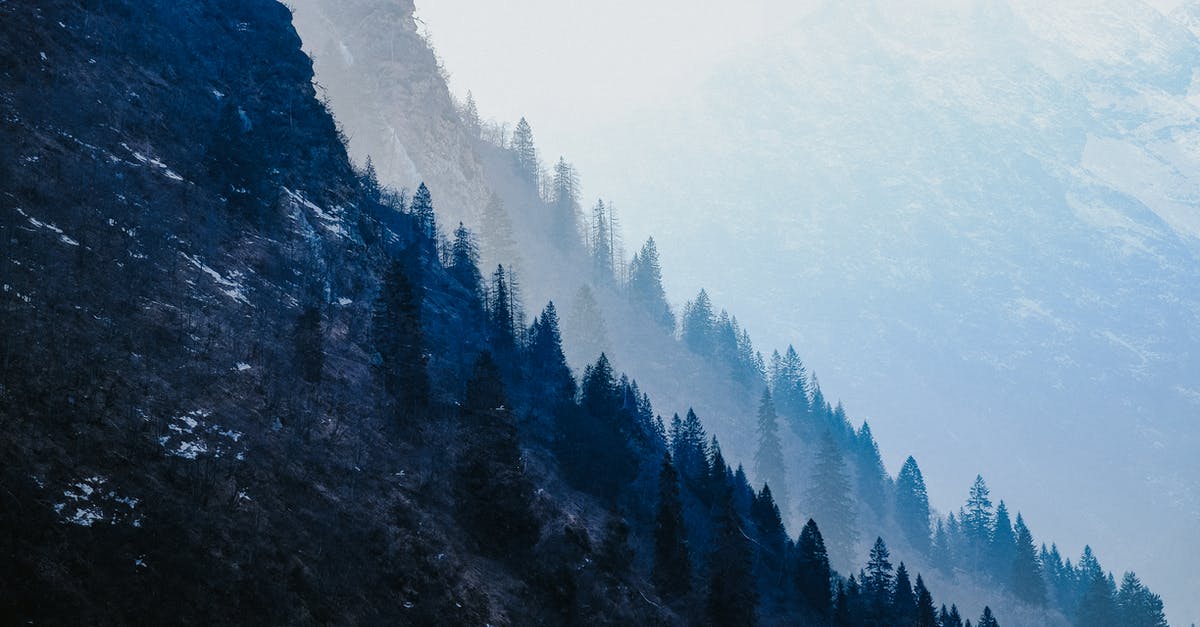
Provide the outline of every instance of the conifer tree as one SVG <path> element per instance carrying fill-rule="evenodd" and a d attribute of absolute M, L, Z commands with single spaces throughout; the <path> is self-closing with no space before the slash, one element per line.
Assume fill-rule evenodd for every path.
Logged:
<path fill-rule="evenodd" d="M 424 348 L 420 291 L 404 261 L 393 260 L 385 273 L 381 290 L 372 312 L 372 331 L 384 388 L 396 402 L 399 416 L 407 420 L 427 405 L 430 391 Z"/>
<path fill-rule="evenodd" d="M 978 627 L 999 627 L 998 623 L 994 617 L 992 612 L 988 606 L 985 607 L 978 623 Z"/>
<path fill-rule="evenodd" d="M 660 595 L 669 599 L 681 598 L 689 592 L 691 583 L 691 565 L 687 546 L 678 478 L 669 453 L 664 455 L 659 476 L 659 498 L 654 533 L 655 546 L 653 580 Z"/>
<path fill-rule="evenodd" d="M 991 570 L 997 580 L 1001 582 L 1007 583 L 1012 569 L 1016 554 L 1016 540 L 1010 517 L 1005 503 L 1002 499 L 997 506 L 995 517 L 992 524 L 992 534 L 990 546 Z"/>
<path fill-rule="evenodd" d="M 1081 594 L 1075 616 L 1075 624 L 1081 627 L 1117 627 L 1116 587 L 1110 576 L 1106 576 L 1089 546 L 1085 546 L 1084 552 L 1077 567 L 1078 578 Z"/>
<path fill-rule="evenodd" d="M 699 419 L 693 410 L 689 408 L 685 420 L 680 421 L 676 414 L 672 422 L 671 442 L 673 458 L 677 461 L 677 466 L 682 477 L 690 482 L 697 482 L 708 474 L 708 463 L 707 436 Z"/>
<path fill-rule="evenodd" d="M 500 197 L 496 194 L 492 193 L 480 216 L 480 255 L 486 262 L 485 267 L 493 267 L 497 265 L 504 264 L 510 267 L 520 267 L 520 258 L 514 238 L 513 229 L 509 215 Z"/>
<path fill-rule="evenodd" d="M 970 566 L 977 571 L 981 571 L 985 554 L 991 538 L 992 514 L 992 503 L 989 497 L 989 491 L 982 477 L 978 475 L 971 488 L 969 497 L 960 518 L 962 531 L 970 556 Z"/>
<path fill-rule="evenodd" d="M 416 221 L 417 234 L 426 241 L 433 242 L 437 236 L 437 229 L 431 193 L 427 186 L 422 181 L 413 197 L 410 206 L 410 210 Z"/>
<path fill-rule="evenodd" d="M 915 627 L 939 627 L 938 616 L 932 596 L 923 581 L 922 576 L 918 573 L 914 587 L 914 594 L 916 598 L 916 614 Z"/>
<path fill-rule="evenodd" d="M 945 607 L 943 604 L 939 619 L 940 627 L 963 627 L 963 623 L 956 605 L 952 604 L 949 612 L 947 612 Z"/>
<path fill-rule="evenodd" d="M 511 147 L 518 172 L 526 182 L 537 188 L 539 167 L 537 154 L 534 144 L 532 130 L 525 118 L 521 117 L 514 130 L 511 142 Z"/>
<path fill-rule="evenodd" d="M 552 439 L 552 426 L 559 415 L 570 411 L 577 392 L 577 386 L 562 349 L 558 318 L 553 302 L 549 302 L 530 330 L 527 357 L 531 405 L 531 411 L 538 427 L 535 436 L 543 440 Z"/>
<path fill-rule="evenodd" d="M 754 495 L 749 510 L 749 519 L 753 526 L 754 547 L 756 554 L 754 565 L 758 587 L 763 592 L 761 601 L 764 605 L 769 602 L 777 612 L 782 603 L 785 592 L 786 553 L 789 542 L 780 512 L 769 485 L 764 485 L 758 494 Z"/>
<path fill-rule="evenodd" d="M 854 627 L 853 618 L 851 613 L 850 602 L 845 586 L 840 580 L 837 584 L 837 588 L 835 596 L 834 607 L 833 623 L 835 627 Z"/>
<path fill-rule="evenodd" d="M 885 468 L 876 442 L 873 437 L 868 423 L 864 421 L 856 435 L 855 456 L 858 471 L 856 475 L 858 487 L 858 492 L 863 501 L 879 516 L 884 515 L 885 497 L 888 490 L 890 481 Z"/>
<path fill-rule="evenodd" d="M 448 268 L 449 273 L 477 299 L 482 295 L 482 276 L 478 268 L 479 258 L 478 250 L 471 232 L 460 222 L 454 233 L 454 238 L 451 250 L 451 262 Z"/>
<path fill-rule="evenodd" d="M 930 514 L 928 496 L 922 474 L 914 457 L 908 456 L 898 475 L 896 481 L 896 518 L 909 543 L 918 551 L 924 553 L 930 550 Z"/>
<path fill-rule="evenodd" d="M 1014 554 L 1011 571 L 1011 589 L 1016 597 L 1026 603 L 1034 605 L 1043 605 L 1046 601 L 1046 586 L 1040 562 L 1034 546 L 1033 538 L 1020 513 L 1018 513 L 1015 526 L 1015 539 Z"/>
<path fill-rule="evenodd" d="M 501 358 L 507 362 L 507 358 L 516 347 L 516 335 L 514 321 L 514 308 L 506 272 L 504 265 L 498 265 L 492 276 L 491 286 L 489 292 L 488 314 L 489 330 L 495 347 L 501 354 Z"/>
<path fill-rule="evenodd" d="M 710 622 L 715 626 L 742 627 L 751 627 L 756 624 L 756 597 L 751 576 L 751 548 L 733 501 L 733 486 L 719 446 L 714 439 L 712 446 L 712 462 L 710 468 L 710 496 L 715 513 L 713 523 L 715 534 L 713 542 L 714 547 L 709 559 L 710 570 L 709 589 L 707 608 Z"/>
<path fill-rule="evenodd" d="M 568 249 L 578 244 L 580 229 L 579 178 L 573 166 L 560 157 L 554 168 L 552 187 L 550 234 L 553 241 L 562 249 Z"/>
<path fill-rule="evenodd" d="M 758 444 L 755 456 L 755 472 L 759 481 L 775 487 L 774 493 L 780 495 L 775 500 L 781 510 L 786 511 L 787 507 L 784 495 L 788 494 L 785 480 L 785 470 L 781 443 L 778 433 L 777 417 L 773 400 L 769 389 L 764 389 L 760 399 L 757 420 Z"/>
<path fill-rule="evenodd" d="M 535 540 L 539 526 L 530 507 L 533 493 L 532 483 L 525 474 L 513 416 L 506 400 L 499 368 L 486 350 L 477 360 L 461 406 L 464 444 L 464 451 L 459 459 L 456 475 L 457 505 L 467 528 L 482 547 L 502 548 L 508 550 L 530 548 Z"/>
<path fill-rule="evenodd" d="M 673 333 L 675 329 L 675 317 L 667 300 L 663 286 L 661 265 L 654 238 L 650 237 L 635 256 L 630 265 L 629 288 L 630 298 L 637 307 L 646 313 L 663 328 Z"/>
<path fill-rule="evenodd" d="M 823 538 L 816 522 L 810 518 L 805 525 L 800 535 L 797 550 L 796 578 L 799 596 L 818 616 L 829 616 L 831 611 L 830 582 L 832 572 Z M 839 582 L 839 609 L 844 600 L 844 591 Z"/>
<path fill-rule="evenodd" d="M 822 440 L 806 501 L 812 509 L 812 516 L 822 527 L 833 563 L 849 563 L 857 537 L 856 521 L 853 504 L 849 497 L 850 487 L 845 465 L 840 452 L 831 435 L 827 433 Z"/>
<path fill-rule="evenodd" d="M 692 352 L 700 356 L 708 356 L 712 354 L 714 349 L 713 338 L 716 321 L 711 301 L 705 290 L 701 289 L 695 300 L 685 304 L 681 321 L 683 342 Z"/>
<path fill-rule="evenodd" d="M 614 277 L 612 244 L 610 234 L 610 227 L 604 201 L 599 199 L 593 207 L 590 223 L 588 242 L 592 257 L 592 266 L 594 280 L 600 283 L 610 283 Z"/>
<path fill-rule="evenodd" d="M 862 582 L 863 593 L 865 598 L 868 624 L 877 625 L 885 625 L 890 611 L 894 587 L 893 568 L 889 560 L 890 554 L 882 538 L 877 538 L 870 552 L 865 577 Z M 911 590 L 907 595 L 911 598 Z"/>
<path fill-rule="evenodd" d="M 462 109 L 461 116 L 463 122 L 473 139 L 479 139 L 481 128 L 481 122 L 477 105 L 472 92 L 468 90 Z"/>
<path fill-rule="evenodd" d="M 1123 577 L 1121 585 L 1116 597 L 1117 611 L 1119 612 L 1118 623 L 1124 627 L 1167 627 L 1168 623 L 1165 618 L 1162 599 L 1145 587 L 1133 572 L 1126 572 Z"/>
<path fill-rule="evenodd" d="M 906 566 L 902 561 L 896 569 L 891 600 L 890 621 L 895 624 L 910 625 L 916 622 L 917 612 L 917 601 Z"/>
<path fill-rule="evenodd" d="M 608 354 L 610 350 L 606 324 L 601 310 L 590 287 L 586 284 L 581 286 L 572 302 L 567 321 L 568 353 L 576 363 L 590 361 L 602 352 Z"/>

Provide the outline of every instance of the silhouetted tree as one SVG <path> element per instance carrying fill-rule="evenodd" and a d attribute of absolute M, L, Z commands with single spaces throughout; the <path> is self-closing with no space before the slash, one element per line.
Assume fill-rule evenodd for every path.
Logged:
<path fill-rule="evenodd" d="M 406 262 L 398 259 L 392 262 L 385 273 L 380 293 L 373 308 L 372 327 L 379 366 L 386 391 L 397 403 L 397 409 L 407 419 L 428 404 L 430 387 L 423 344 L 422 317 L 420 291 Z"/>
<path fill-rule="evenodd" d="M 870 552 L 866 570 L 866 575 L 862 582 L 862 586 L 865 604 L 867 610 L 866 619 L 867 624 L 876 625 L 882 625 L 886 624 L 891 604 L 894 580 L 892 572 L 893 568 L 889 560 L 890 554 L 882 538 L 877 538 Z M 907 596 L 911 597 L 911 590 Z"/>
<path fill-rule="evenodd" d="M 857 538 L 856 524 L 853 502 L 849 499 L 850 487 L 841 453 L 832 436 L 827 433 L 822 440 L 806 500 L 812 509 L 813 516 L 825 530 L 824 534 L 831 556 L 831 561 L 848 563 L 853 553 L 853 548 Z"/>
<path fill-rule="evenodd" d="M 815 521 L 810 518 L 800 533 L 797 550 L 796 578 L 799 598 L 819 616 L 829 616 L 832 609 L 830 594 L 831 569 L 823 538 Z M 844 598 L 844 593 L 839 582 L 839 596 Z"/>
<path fill-rule="evenodd" d="M 917 610 L 917 601 L 907 569 L 902 561 L 896 569 L 891 601 L 890 623 L 904 625 L 910 625 L 916 622 Z"/>
<path fill-rule="evenodd" d="M 930 550 L 930 514 L 928 496 L 922 474 L 914 458 L 909 455 L 896 478 L 896 515 L 897 521 L 906 538 L 913 547 L 923 553 Z"/>
<path fill-rule="evenodd" d="M 511 148 L 518 173 L 530 184 L 536 188 L 538 181 L 539 164 L 531 127 L 525 118 L 521 117 L 514 130 L 511 142 Z"/>
<path fill-rule="evenodd" d="M 914 594 L 916 598 L 916 619 L 914 623 L 915 627 L 939 627 L 938 616 L 932 596 L 923 581 L 922 576 L 918 573 L 914 587 Z"/>
<path fill-rule="evenodd" d="M 1018 513 L 1015 526 L 1015 538 L 1014 555 L 1011 570 L 1011 588 L 1015 596 L 1025 602 L 1034 605 L 1041 605 L 1046 603 L 1046 587 L 1041 565 L 1034 545 L 1032 536 L 1020 513 Z"/>
<path fill-rule="evenodd" d="M 437 238 L 437 228 L 432 198 L 429 188 L 422 181 L 414 195 L 410 204 L 410 210 L 416 221 L 417 234 L 425 240 L 432 242 Z"/>
<path fill-rule="evenodd" d="M 1121 585 L 1116 597 L 1119 624 L 1125 627 L 1167 627 L 1168 623 L 1165 618 L 1162 599 L 1144 586 L 1134 573 L 1128 571 L 1123 577 Z"/>
<path fill-rule="evenodd" d="M 760 399 L 757 417 L 758 446 L 755 455 L 755 470 L 757 478 L 765 484 L 775 486 L 774 493 L 780 495 L 775 501 L 782 510 L 786 511 L 786 502 L 784 497 L 787 493 L 787 485 L 785 481 L 785 470 L 781 443 L 778 433 L 778 425 L 775 407 L 769 389 L 764 389 Z"/>
<path fill-rule="evenodd" d="M 985 606 L 985 607 L 978 623 L 978 627 L 999 627 L 998 623 L 994 617 L 989 607 Z"/>
<path fill-rule="evenodd" d="M 668 452 L 664 456 L 659 476 L 659 497 L 653 537 L 655 544 L 653 577 L 656 588 L 661 596 L 668 598 L 681 598 L 689 592 L 691 583 L 691 564 L 686 541 L 678 477 Z"/>
<path fill-rule="evenodd" d="M 466 528 L 471 531 L 482 549 L 495 548 L 507 551 L 531 548 L 538 532 L 538 524 L 531 509 L 533 486 L 525 473 L 514 419 L 505 397 L 500 371 L 489 352 L 483 352 L 477 360 L 461 408 L 463 452 L 459 459 L 456 475 L 457 504 Z"/>
<path fill-rule="evenodd" d="M 480 298 L 482 294 L 482 276 L 478 267 L 479 257 L 478 250 L 471 232 L 460 222 L 454 233 L 454 238 L 450 255 L 450 263 L 447 269 L 452 276 L 476 298 Z"/>
<path fill-rule="evenodd" d="M 661 263 L 654 239 L 650 237 L 635 256 L 630 265 L 628 290 L 632 301 L 636 307 L 645 312 L 663 328 L 673 333 L 675 329 L 675 317 L 667 300 L 662 281 Z"/>

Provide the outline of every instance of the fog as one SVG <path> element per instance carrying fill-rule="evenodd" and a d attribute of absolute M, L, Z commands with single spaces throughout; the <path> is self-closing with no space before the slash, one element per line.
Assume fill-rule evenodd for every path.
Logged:
<path fill-rule="evenodd" d="M 1197 440 L 1200 201 L 1196 198 L 1199 90 L 1191 83 L 1200 44 L 1175 12 L 1180 2 L 1137 3 L 921 2 L 898 10 L 867 1 L 833 6 L 762 1 L 697 8 L 694 3 L 477 3 L 443 0 L 417 6 L 457 95 L 472 91 L 484 117 L 507 121 L 528 117 L 544 160 L 565 156 L 581 171 L 585 202 L 601 196 L 619 206 L 630 243 L 653 234 L 659 242 L 668 294 L 678 304 L 704 286 L 747 327 L 764 353 L 794 343 L 829 395 L 844 400 L 853 420 L 870 419 L 890 473 L 911 453 L 923 464 L 933 505 L 943 513 L 958 509 L 976 472 L 985 475 L 996 498 L 1023 512 L 1039 541 L 1054 542 L 1073 559 L 1090 542 L 1111 571 L 1134 569 L 1164 598 L 1171 623 L 1188 624 L 1200 617 L 1199 582 L 1188 557 L 1200 554 Z"/>

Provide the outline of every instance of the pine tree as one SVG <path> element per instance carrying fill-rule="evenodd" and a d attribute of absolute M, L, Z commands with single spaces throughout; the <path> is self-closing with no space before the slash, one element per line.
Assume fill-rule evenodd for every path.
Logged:
<path fill-rule="evenodd" d="M 573 166 L 560 157 L 554 168 L 551 204 L 552 213 L 550 224 L 552 241 L 562 249 L 569 249 L 577 244 L 579 240 L 580 207 L 579 202 L 579 178 Z"/>
<path fill-rule="evenodd" d="M 675 317 L 667 300 L 663 286 L 661 265 L 654 238 L 650 237 L 635 256 L 630 265 L 629 290 L 631 299 L 638 308 L 647 314 L 662 327 L 673 333 L 675 328 Z"/>
<path fill-rule="evenodd" d="M 978 475 L 971 489 L 968 500 L 960 518 L 963 535 L 970 555 L 972 568 L 978 573 L 982 570 L 984 556 L 991 539 L 992 511 L 992 503 L 989 498 L 989 491 L 982 477 Z"/>
<path fill-rule="evenodd" d="M 481 122 L 476 102 L 471 91 L 468 90 L 465 101 L 462 108 L 461 117 L 463 122 L 473 139 L 479 139 L 481 128 Z"/>
<path fill-rule="evenodd" d="M 482 276 L 478 268 L 479 258 L 478 250 L 471 232 L 460 222 L 458 227 L 454 232 L 454 239 L 451 250 L 451 262 L 448 268 L 449 273 L 465 288 L 478 299 L 482 294 Z"/>
<path fill-rule="evenodd" d="M 1034 546 L 1033 538 L 1020 513 L 1018 513 L 1015 526 L 1015 539 L 1014 554 L 1011 571 L 1011 589 L 1016 597 L 1026 603 L 1034 605 L 1042 605 L 1046 603 L 1046 586 L 1040 562 Z"/>
<path fill-rule="evenodd" d="M 914 457 L 908 456 L 896 478 L 896 519 L 909 542 L 918 552 L 927 553 L 930 549 L 930 514 L 928 496 L 922 474 Z"/>
<path fill-rule="evenodd" d="M 873 437 L 868 423 L 864 422 L 856 435 L 855 454 L 858 471 L 856 475 L 858 487 L 858 493 L 864 502 L 879 516 L 884 515 L 885 497 L 890 481 L 885 468 L 876 442 Z"/>
<path fill-rule="evenodd" d="M 809 518 L 800 535 L 797 550 L 796 578 L 799 597 L 819 616 L 829 616 L 831 611 L 830 582 L 832 572 L 824 542 L 816 522 Z M 844 593 L 839 582 L 839 597 L 844 597 Z"/>
<path fill-rule="evenodd" d="M 464 450 L 458 461 L 456 476 L 456 503 L 467 528 L 482 548 L 504 549 L 499 554 L 516 549 L 529 549 L 536 539 L 539 526 L 530 507 L 533 493 L 532 483 L 525 474 L 514 419 L 506 401 L 500 371 L 490 354 L 486 351 L 477 359 L 461 408 L 462 434 Z"/>
<path fill-rule="evenodd" d="M 764 485 L 757 495 L 753 495 L 749 510 L 749 519 L 753 526 L 754 547 L 756 554 L 754 561 L 754 569 L 759 590 L 763 592 L 761 602 L 769 605 L 777 611 L 782 604 L 785 588 L 785 559 L 789 542 L 780 512 L 769 485 Z M 737 480 L 735 473 L 735 485 Z"/>
<path fill-rule="evenodd" d="M 1081 593 L 1075 617 L 1075 624 L 1079 626 L 1100 627 L 1116 626 L 1117 607 L 1115 583 L 1104 572 L 1089 546 L 1085 546 L 1084 552 L 1079 561 L 1077 569 Z"/>
<path fill-rule="evenodd" d="M 769 389 L 764 389 L 759 406 L 757 419 L 758 445 L 755 457 L 755 472 L 760 482 L 775 486 L 774 493 L 780 495 L 775 501 L 782 511 L 786 511 L 786 502 L 784 497 L 787 493 L 787 486 L 785 482 L 785 470 L 781 443 L 779 437 L 776 411 Z"/>
<path fill-rule="evenodd" d="M 549 302 L 530 330 L 527 357 L 531 405 L 531 411 L 538 425 L 536 437 L 546 441 L 552 437 L 552 425 L 560 413 L 569 412 L 577 391 L 577 386 L 562 349 L 558 318 L 553 302 Z"/>
<path fill-rule="evenodd" d="M 422 181 L 413 197 L 410 206 L 410 210 L 416 221 L 417 234 L 426 241 L 434 241 L 437 236 L 437 228 L 432 199 L 430 191 Z"/>
<path fill-rule="evenodd" d="M 756 624 L 756 596 L 753 588 L 751 574 L 751 548 L 733 501 L 733 486 L 718 445 L 714 439 L 712 446 L 712 460 L 710 468 L 710 493 L 715 514 L 713 524 L 715 532 L 714 547 L 709 559 L 710 569 L 708 608 L 709 620 L 714 626 L 751 627 Z"/>
<path fill-rule="evenodd" d="M 693 410 L 689 408 L 685 420 L 680 420 L 677 413 L 672 421 L 671 440 L 672 453 L 682 478 L 694 484 L 707 475 L 708 471 L 708 464 L 707 435 L 698 417 Z"/>
<path fill-rule="evenodd" d="M 831 435 L 827 433 L 823 439 L 811 480 L 807 501 L 812 509 L 813 516 L 825 530 L 825 535 L 831 558 L 834 563 L 849 563 L 857 537 L 856 522 L 853 504 L 849 497 L 850 487 L 845 465 L 838 448 Z"/>
<path fill-rule="evenodd" d="M 592 209 L 588 241 L 592 257 L 592 268 L 594 280 L 600 283 L 608 283 L 612 281 L 614 276 L 613 259 L 610 234 L 610 227 L 604 201 L 599 199 Z"/>
<path fill-rule="evenodd" d="M 481 256 L 486 262 L 484 267 L 491 267 L 502 264 L 512 267 L 520 267 L 520 259 L 513 233 L 513 229 L 509 215 L 500 197 L 496 194 L 492 193 L 480 216 Z"/>
<path fill-rule="evenodd" d="M 916 619 L 914 623 L 915 627 L 939 627 L 938 616 L 932 596 L 923 581 L 922 576 L 918 573 L 914 587 L 914 594 L 916 598 Z"/>
<path fill-rule="evenodd" d="M 705 290 L 701 289 L 695 300 L 685 304 L 681 321 L 683 342 L 692 352 L 699 356 L 708 356 L 712 354 L 714 349 L 713 337 L 716 320 L 713 310 L 711 301 Z"/>
<path fill-rule="evenodd" d="M 963 627 L 963 622 L 956 605 L 952 604 L 949 612 L 947 613 L 944 605 L 943 604 L 939 620 L 940 627 Z"/>
<path fill-rule="evenodd" d="M 991 571 L 999 582 L 1007 582 L 1013 566 L 1016 554 L 1016 540 L 1008 510 L 1002 499 L 997 506 L 995 517 L 992 524 L 992 534 L 990 546 Z"/>
<path fill-rule="evenodd" d="M 896 569 L 890 607 L 891 623 L 902 625 L 910 625 L 916 622 L 917 612 L 917 599 L 912 586 L 907 569 L 902 561 Z"/>
<path fill-rule="evenodd" d="M 1125 627 L 1167 627 L 1168 623 L 1165 618 L 1162 599 L 1145 587 L 1133 572 L 1126 572 L 1123 577 L 1116 599 L 1119 616 L 1119 624 Z"/>
<path fill-rule="evenodd" d="M 591 288 L 585 284 L 580 287 L 575 296 L 567 320 L 566 331 L 568 339 L 568 353 L 576 363 L 593 360 L 599 353 L 611 353 L 607 332 L 607 328 L 601 309 L 594 296 Z"/>
<path fill-rule="evenodd" d="M 516 334 L 514 322 L 514 308 L 509 287 L 506 270 L 503 265 L 499 265 L 493 274 L 489 292 L 488 313 L 489 330 L 493 341 L 493 345 L 501 355 L 501 359 L 507 361 L 507 357 L 516 349 Z"/>
<path fill-rule="evenodd" d="M 525 118 L 521 117 L 514 130 L 511 142 L 511 146 L 517 170 L 522 178 L 536 189 L 538 182 L 539 165 L 531 128 Z"/>
<path fill-rule="evenodd" d="M 865 578 L 861 581 L 867 609 L 867 623 L 873 625 L 882 625 L 886 624 L 890 611 L 894 581 L 892 572 L 893 568 L 889 560 L 890 554 L 882 538 L 877 538 L 870 552 Z"/>
<path fill-rule="evenodd" d="M 985 607 L 978 623 L 978 627 L 999 627 L 998 623 L 994 617 L 989 607 L 985 606 Z"/>
<path fill-rule="evenodd" d="M 840 580 L 837 584 L 837 588 L 835 596 L 833 623 L 835 627 L 853 627 L 854 625 L 850 605 L 850 601 L 844 584 Z"/>
<path fill-rule="evenodd" d="M 410 421 L 414 414 L 427 406 L 430 393 L 430 386 L 426 365 L 427 359 L 424 353 L 420 291 L 404 261 L 394 260 L 386 271 L 380 293 L 373 308 L 372 325 L 374 341 L 385 390 L 396 401 L 398 416 Z"/>
<path fill-rule="evenodd" d="M 691 587 L 691 565 L 686 540 L 678 476 L 672 463 L 671 457 L 668 452 L 664 456 L 659 476 L 659 498 L 654 533 L 655 546 L 653 580 L 659 595 L 669 599 L 678 599 L 686 595 Z"/>

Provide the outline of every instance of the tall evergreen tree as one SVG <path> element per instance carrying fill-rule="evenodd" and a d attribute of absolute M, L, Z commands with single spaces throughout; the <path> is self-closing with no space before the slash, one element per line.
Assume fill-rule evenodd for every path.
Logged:
<path fill-rule="evenodd" d="M 671 440 L 672 452 L 682 477 L 686 480 L 695 482 L 708 475 L 708 462 L 707 435 L 698 417 L 693 410 L 689 408 L 685 419 L 680 421 L 677 414 L 673 422 Z"/>
<path fill-rule="evenodd" d="M 560 248 L 567 249 L 578 245 L 580 228 L 579 177 L 573 166 L 560 157 L 554 167 L 551 206 L 553 212 L 550 220 L 551 238 Z"/>
<path fill-rule="evenodd" d="M 797 550 L 796 579 L 800 599 L 819 616 L 829 616 L 832 609 L 830 594 L 830 583 L 832 572 L 823 538 L 815 521 L 810 518 L 805 525 L 800 535 Z M 839 596 L 844 597 L 844 593 L 839 583 Z"/>
<path fill-rule="evenodd" d="M 837 588 L 835 596 L 833 621 L 834 627 L 854 627 L 853 617 L 851 611 L 851 603 L 844 584 L 840 580 L 837 584 Z M 852 575 L 851 580 L 854 580 Z"/>
<path fill-rule="evenodd" d="M 888 490 L 890 481 L 885 468 L 876 442 L 873 437 L 868 423 L 864 422 L 856 434 L 855 457 L 858 472 L 856 474 L 859 494 L 863 501 L 879 516 L 883 515 L 886 501 L 885 496 Z"/>
<path fill-rule="evenodd" d="M 458 228 L 455 229 L 448 270 L 451 275 L 477 299 L 482 295 L 482 276 L 479 270 L 479 254 L 472 233 L 460 222 Z"/>
<path fill-rule="evenodd" d="M 922 576 L 918 573 L 914 587 L 914 594 L 916 598 L 916 619 L 914 623 L 915 627 L 939 627 L 938 614 L 931 594 L 923 582 Z"/>
<path fill-rule="evenodd" d="M 486 350 L 477 360 L 461 408 L 463 452 L 458 459 L 455 485 L 457 494 L 456 502 L 466 526 L 481 547 L 508 550 L 529 549 L 536 539 L 539 526 L 530 506 L 533 494 L 532 483 L 525 474 L 515 424 L 507 403 L 499 368 Z"/>
<path fill-rule="evenodd" d="M 999 627 L 998 623 L 994 617 L 992 612 L 988 606 L 985 607 L 978 623 L 978 627 Z"/>
<path fill-rule="evenodd" d="M 594 280 L 600 283 L 610 283 L 614 277 L 613 256 L 611 236 L 606 207 L 603 200 L 598 200 L 592 211 L 588 234 L 588 243 L 592 258 L 592 267 Z"/>
<path fill-rule="evenodd" d="M 928 496 L 922 474 L 914 457 L 908 456 L 896 478 L 896 518 L 908 542 L 919 552 L 924 553 L 930 551 L 930 514 Z"/>
<path fill-rule="evenodd" d="M 775 487 L 774 493 L 779 495 L 775 500 L 781 510 L 786 511 L 787 507 L 784 495 L 788 494 L 785 479 L 785 470 L 781 442 L 779 437 L 776 410 L 769 389 L 764 389 L 760 399 L 757 420 L 758 444 L 755 456 L 755 472 L 759 481 Z"/>
<path fill-rule="evenodd" d="M 483 267 L 491 267 L 502 264 L 515 268 L 520 266 L 520 257 L 517 247 L 510 218 L 499 195 L 492 193 L 480 216 L 480 254 L 485 263 Z"/>
<path fill-rule="evenodd" d="M 1016 540 L 1010 517 L 1005 503 L 1002 499 L 997 506 L 995 517 L 992 524 L 992 534 L 990 546 L 991 570 L 997 580 L 1004 583 L 1008 583 L 1016 554 Z"/>
<path fill-rule="evenodd" d="M 688 593 L 691 583 L 691 564 L 686 541 L 678 477 L 668 452 L 664 456 L 659 475 L 659 498 L 654 533 L 655 545 L 653 579 L 660 596 L 670 599 L 680 599 Z"/>
<path fill-rule="evenodd" d="M 1018 512 L 1015 527 L 1015 540 L 1014 553 L 1011 570 L 1011 589 L 1016 597 L 1026 603 L 1034 605 L 1043 605 L 1046 601 L 1046 586 L 1040 562 L 1036 551 L 1031 533 L 1024 521 L 1022 515 Z"/>
<path fill-rule="evenodd" d="M 549 302 L 530 330 L 527 356 L 531 410 L 537 426 L 535 436 L 543 440 L 552 439 L 552 427 L 562 413 L 570 413 L 577 391 L 577 386 L 562 349 L 558 318 L 553 302 Z"/>
<path fill-rule="evenodd" d="M 507 358 L 516 347 L 516 338 L 514 305 L 509 286 L 508 275 L 503 265 L 498 265 L 492 277 L 489 293 L 488 312 L 489 331 L 493 340 L 493 344 L 501 354 L 501 358 L 507 362 Z"/>
<path fill-rule="evenodd" d="M 681 321 L 683 342 L 692 352 L 700 356 L 708 356 L 712 354 L 714 349 L 713 338 L 716 321 L 711 301 L 705 290 L 701 289 L 695 300 L 685 304 Z"/>
<path fill-rule="evenodd" d="M 893 568 L 889 560 L 890 554 L 882 538 L 877 538 L 870 552 L 865 578 L 861 581 L 867 609 L 867 624 L 874 625 L 887 625 L 894 587 Z M 911 590 L 907 595 L 911 597 Z"/>
<path fill-rule="evenodd" d="M 595 299 L 592 289 L 586 284 L 581 286 L 572 302 L 566 322 L 566 331 L 568 339 L 568 353 L 575 363 L 594 359 L 598 354 L 610 352 L 607 328 L 600 306 Z"/>
<path fill-rule="evenodd" d="M 902 561 L 896 569 L 890 607 L 891 624 L 910 625 L 916 622 L 917 614 L 917 601 L 906 566 Z"/>
<path fill-rule="evenodd" d="M 978 476 L 971 488 L 968 500 L 960 518 L 962 532 L 970 558 L 970 566 L 978 572 L 982 570 L 984 558 L 991 540 L 992 522 L 992 503 L 989 497 L 989 491 L 982 476 Z"/>
<path fill-rule="evenodd" d="M 422 181 L 413 197 L 410 206 L 410 211 L 414 217 L 418 235 L 425 240 L 432 242 L 437 238 L 437 229 L 432 198 L 429 188 Z"/>
<path fill-rule="evenodd" d="M 1075 616 L 1075 624 L 1081 627 L 1114 627 L 1118 626 L 1115 583 L 1104 572 L 1089 546 L 1085 546 L 1084 552 L 1079 561 L 1077 568 L 1081 594 Z"/>
<path fill-rule="evenodd" d="M 733 485 L 719 447 L 714 440 L 712 447 L 712 461 L 710 469 L 710 486 L 714 515 L 713 525 L 715 533 L 712 552 L 709 559 L 709 593 L 707 606 L 710 623 L 716 626 L 750 627 L 756 624 L 756 598 L 751 575 L 751 547 L 734 504 Z"/>
<path fill-rule="evenodd" d="M 1164 615 L 1162 599 L 1145 587 L 1134 573 L 1128 571 L 1123 577 L 1116 599 L 1119 624 L 1125 627 L 1167 627 L 1168 624 Z"/>
<path fill-rule="evenodd" d="M 521 117 L 514 130 L 511 142 L 511 148 L 518 173 L 531 185 L 536 188 L 538 181 L 539 164 L 531 127 L 525 118 Z"/>
<path fill-rule="evenodd" d="M 413 414 L 426 407 L 429 400 L 430 386 L 426 365 L 427 361 L 424 349 L 420 290 L 408 268 L 410 264 L 398 259 L 392 262 L 385 273 L 382 286 L 372 312 L 372 328 L 376 352 L 385 390 L 396 402 L 397 415 L 403 420 L 412 420 Z"/>
<path fill-rule="evenodd" d="M 663 328 L 673 333 L 675 328 L 675 317 L 667 300 L 662 281 L 661 263 L 654 239 L 650 237 L 635 256 L 630 266 L 629 279 L 629 291 L 631 299 L 638 308 L 645 312 Z"/>
<path fill-rule="evenodd" d="M 831 559 L 835 563 L 849 564 L 857 538 L 856 520 L 853 503 L 850 499 L 850 485 L 846 473 L 846 468 L 839 449 L 832 436 L 827 433 L 822 440 L 806 500 L 812 509 L 812 516 L 823 528 Z"/>

